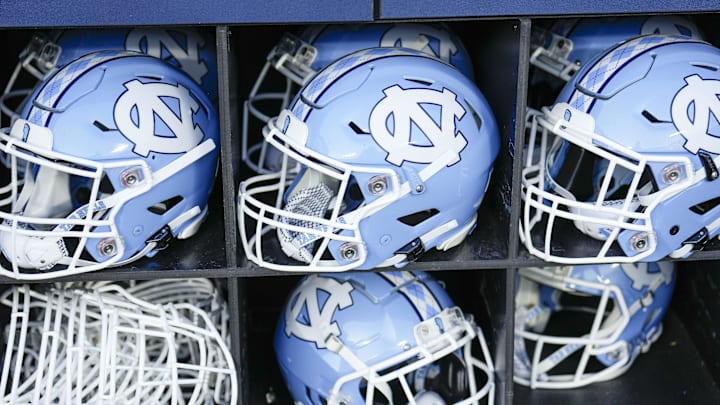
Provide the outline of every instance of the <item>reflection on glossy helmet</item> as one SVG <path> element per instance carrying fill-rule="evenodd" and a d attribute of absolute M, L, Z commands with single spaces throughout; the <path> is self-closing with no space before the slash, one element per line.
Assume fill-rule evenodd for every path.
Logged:
<path fill-rule="evenodd" d="M 281 372 L 296 404 L 423 404 L 476 403 L 484 397 L 490 405 L 494 397 L 493 365 L 481 329 L 456 306 L 440 284 L 426 273 L 418 272 L 395 271 L 380 273 L 372 272 L 310 275 L 302 279 L 289 296 L 276 328 L 274 346 Z"/>
<path fill-rule="evenodd" d="M 2 262 L 0 274 L 21 279 L 47 278 L 95 270 L 127 263 L 145 256 L 152 256 L 175 238 L 186 238 L 196 233 L 207 213 L 207 202 L 216 173 L 219 139 L 217 115 L 208 97 L 190 77 L 163 61 L 137 53 L 109 51 L 89 54 L 68 64 L 44 80 L 31 96 L 32 102 L 24 115 L 16 120 L 9 134 L 0 133 L 0 144 L 9 157 L 11 176 L 3 191 L 0 231 L 0 248 L 7 261 Z M 20 162 L 27 163 L 23 185 L 18 178 Z"/>
<path fill-rule="evenodd" d="M 293 103 L 276 118 L 269 121 L 265 133 L 266 141 L 283 153 L 285 170 L 272 174 L 255 176 L 239 185 L 238 216 L 242 241 L 248 258 L 263 267 L 287 271 L 368 269 L 393 265 L 402 266 L 432 248 L 446 250 L 460 243 L 475 227 L 478 208 L 484 196 L 499 147 L 498 128 L 488 103 L 473 82 L 452 66 L 418 51 L 396 48 L 371 48 L 343 57 L 318 74 L 303 87 Z M 278 252 L 277 242 L 285 254 L 295 261 L 283 263 L 273 252 Z M 297 174 L 286 164 L 290 160 L 300 163 Z"/>
<path fill-rule="evenodd" d="M 716 190 L 720 127 L 716 117 L 720 115 L 718 100 L 720 93 L 720 50 L 707 43 L 684 37 L 661 35 L 640 36 L 608 50 L 596 62 L 581 69 L 563 90 L 554 106 L 542 110 L 528 136 L 529 153 L 524 161 L 522 198 L 525 203 L 521 234 L 530 253 L 547 260 L 565 263 L 656 261 L 669 255 L 676 258 L 686 257 L 720 233 L 720 210 Z M 577 230 L 590 237 L 583 242 Z"/>
<path fill-rule="evenodd" d="M 262 139 L 258 142 L 252 139 L 250 133 L 255 130 L 252 126 L 259 130 L 270 118 L 274 117 L 289 104 L 300 86 L 307 82 L 314 74 L 338 59 L 359 50 L 376 47 L 401 47 L 418 50 L 441 59 L 455 66 L 467 76 L 473 78 L 473 70 L 470 56 L 461 41 L 446 25 L 437 23 L 379 23 L 375 24 L 338 24 L 309 26 L 297 37 L 287 33 L 269 53 L 267 60 L 244 105 L 242 147 L 242 158 L 249 168 L 258 173 L 271 173 L 280 169 L 281 154 L 267 145 Z M 272 83 L 273 77 L 279 83 Z"/>
<path fill-rule="evenodd" d="M 675 268 L 672 262 L 655 263 L 583 265 L 541 268 L 524 268 L 519 270 L 519 283 L 515 298 L 514 381 L 535 388 L 569 389 L 615 378 L 626 372 L 641 353 L 646 353 L 662 333 L 662 320 L 670 302 L 675 282 Z"/>

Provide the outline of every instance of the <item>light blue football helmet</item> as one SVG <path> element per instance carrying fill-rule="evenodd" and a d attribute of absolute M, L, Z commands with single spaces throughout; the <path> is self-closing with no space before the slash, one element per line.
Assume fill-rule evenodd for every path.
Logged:
<path fill-rule="evenodd" d="M 218 97 L 216 47 L 212 34 L 203 30 L 184 27 L 139 27 L 127 29 L 69 29 L 49 31 L 39 31 L 33 34 L 28 44 L 21 52 L 15 68 L 0 99 L 0 109 L 5 116 L 4 123 L 10 123 L 17 118 L 34 87 L 51 73 L 77 58 L 93 52 L 107 50 L 126 50 L 144 53 L 161 59 L 179 68 L 193 79 L 216 105 Z"/>
<path fill-rule="evenodd" d="M 352 272 L 337 274 L 315 274 L 303 278 L 289 296 L 276 327 L 274 345 L 276 356 L 286 384 L 295 403 L 304 405 L 411 404 L 494 403 L 494 367 L 482 331 L 469 315 L 464 315 L 440 284 L 425 272 L 393 271 L 389 272 Z"/>
<path fill-rule="evenodd" d="M 665 34 L 685 36 L 701 40 L 705 37 L 690 16 L 664 15 L 652 16 L 625 16 L 561 19 L 553 23 L 549 29 L 533 26 L 530 61 L 531 67 L 528 94 L 528 109 L 526 119 L 528 129 L 532 124 L 533 116 L 540 113 L 539 109 L 543 106 L 553 103 L 564 86 L 582 66 L 608 49 L 622 42 L 640 35 L 655 34 Z"/>
<path fill-rule="evenodd" d="M 675 282 L 675 265 L 671 262 L 649 263 L 599 264 L 538 268 L 522 268 L 518 270 L 518 286 L 515 298 L 514 381 L 532 388 L 571 389 L 615 378 L 626 372 L 641 353 L 646 353 L 662 333 L 662 320 L 670 303 Z"/>
<path fill-rule="evenodd" d="M 7 261 L 1 261 L 0 274 L 18 279 L 45 279 L 125 264 L 163 249 L 175 238 L 186 238 L 196 233 L 207 214 L 207 202 L 216 172 L 219 143 L 217 115 L 209 98 L 191 78 L 168 63 L 139 53 L 122 51 L 107 51 L 88 54 L 55 71 L 36 88 L 23 115 L 14 122 L 9 134 L 0 133 L 0 145 L 9 158 L 10 180 L 3 188 L 0 234 L 0 248 Z M 18 164 L 26 163 L 24 183 L 20 182 Z"/>
<path fill-rule="evenodd" d="M 564 19 L 558 20 L 547 30 L 537 28 L 533 34 L 533 52 L 530 59 L 531 65 L 560 79 L 564 82 L 568 81 L 582 65 L 594 56 L 623 41 L 640 35 L 653 34 L 665 34 L 686 36 L 698 39 L 703 39 L 703 34 L 690 17 L 671 15 L 656 15 L 654 16 L 634 16 Z"/>
<path fill-rule="evenodd" d="M 283 154 L 282 171 L 253 177 L 239 184 L 238 221 L 246 256 L 261 267 L 287 271 L 339 271 L 404 265 L 432 248 L 446 250 L 459 244 L 475 228 L 478 208 L 484 196 L 500 143 L 497 125 L 489 104 L 472 81 L 451 65 L 418 51 L 401 48 L 370 48 L 343 57 L 316 75 L 302 89 L 291 105 L 268 123 L 264 139 Z M 276 243 L 292 261 L 284 263 L 273 252 Z M 291 167 L 290 161 L 299 162 L 298 174 Z"/>
<path fill-rule="evenodd" d="M 651 35 L 637 37 L 609 50 L 581 70 L 563 90 L 553 106 L 544 108 L 528 138 L 527 145 L 538 145 L 526 156 L 522 177 L 524 209 L 521 235 L 529 252 L 544 259 L 562 263 L 582 263 L 656 261 L 668 256 L 675 258 L 686 257 L 720 233 L 720 208 L 716 194 L 720 148 L 719 97 L 720 93 L 720 50 L 708 43 L 680 36 Z M 566 234 L 577 230 L 590 237 L 586 248 L 581 255 L 557 242 Z"/>
<path fill-rule="evenodd" d="M 259 142 L 249 134 L 259 128 L 285 108 L 294 97 L 298 89 L 316 73 L 341 57 L 359 50 L 376 47 L 403 47 L 418 50 L 437 57 L 455 66 L 468 77 L 473 78 L 471 57 L 460 40 L 446 25 L 438 23 L 375 23 L 371 24 L 349 24 L 313 25 L 306 28 L 297 36 L 287 33 L 271 51 L 244 105 L 242 141 L 242 159 L 250 169 L 258 173 L 271 173 L 280 169 L 281 155 L 265 143 L 261 137 Z"/>

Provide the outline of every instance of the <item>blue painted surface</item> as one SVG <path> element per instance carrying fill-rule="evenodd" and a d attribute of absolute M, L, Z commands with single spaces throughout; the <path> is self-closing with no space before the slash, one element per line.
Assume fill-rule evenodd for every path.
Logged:
<path fill-rule="evenodd" d="M 493 16 L 573 15 L 580 14 L 620 14 L 631 13 L 716 11 L 720 10 L 720 2 L 716 0 L 692 0 L 680 2 L 673 0 L 644 0 L 640 1 L 616 0 L 603 0 L 599 1 L 577 0 L 517 0 L 513 1 L 493 0 L 380 0 L 379 17 L 383 19 L 412 18 Z"/>
<path fill-rule="evenodd" d="M 89 26 L 154 25 L 181 24 L 185 25 L 206 24 L 263 23 L 337 22 L 354 21 L 368 21 L 373 19 L 373 0 L 347 0 L 342 2 L 309 0 L 298 1 L 276 0 L 253 1 L 249 0 L 57 0 L 50 2 L 35 0 L 0 0 L 0 27 L 54 27 Z"/>
<path fill-rule="evenodd" d="M 333 1 L 309 0 L 298 1 L 280 0 L 269 0 L 260 2 L 249 0 L 70 0 L 58 0 L 48 3 L 37 0 L 0 0 L 0 27 L 40 27 L 169 25 L 268 23 L 341 22 L 373 20 L 373 0 L 355 0 Z M 720 11 L 720 2 L 716 0 L 692 0 L 681 2 L 670 0 L 647 0 L 630 2 L 626 0 L 583 1 L 577 0 L 525 0 L 509 1 L 487 0 L 378 0 L 378 19 L 504 16 L 534 16 L 592 14 L 604 14 L 666 12 L 699 12 Z"/>

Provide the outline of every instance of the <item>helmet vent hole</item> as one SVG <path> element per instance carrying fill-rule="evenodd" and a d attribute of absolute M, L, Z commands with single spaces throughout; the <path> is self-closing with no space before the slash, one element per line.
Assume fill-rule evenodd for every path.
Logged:
<path fill-rule="evenodd" d="M 642 115 L 645 119 L 651 123 L 656 123 L 667 122 L 661 120 L 656 117 L 651 113 L 646 110 L 643 110 Z"/>
<path fill-rule="evenodd" d="M 434 82 L 434 81 L 428 79 L 413 77 L 404 77 L 405 80 L 423 85 L 427 86 L 431 86 Z"/>
<path fill-rule="evenodd" d="M 139 75 L 139 77 L 145 78 L 151 80 L 161 81 L 163 78 L 159 76 L 149 75 Z"/>
<path fill-rule="evenodd" d="M 348 125 L 356 134 L 360 135 L 364 135 L 369 134 L 369 131 L 364 130 L 354 122 L 350 122 Z"/>
<path fill-rule="evenodd" d="M 429 219 L 440 212 L 435 208 L 431 209 L 420 211 L 398 218 L 398 222 L 399 221 L 406 225 L 411 226 L 416 226 L 421 223 Z"/>
<path fill-rule="evenodd" d="M 162 215 L 171 209 L 183 200 L 183 196 L 176 196 L 155 204 L 147 208 L 149 212 L 153 213 L 157 215 Z"/>
<path fill-rule="evenodd" d="M 701 63 L 691 63 L 692 66 L 699 68 L 709 70 L 714 72 L 719 70 L 718 66 Z"/>
<path fill-rule="evenodd" d="M 477 111 L 467 100 L 464 100 L 466 105 L 470 111 L 470 113 L 475 122 L 478 129 L 482 128 L 482 120 L 479 113 Z"/>
<path fill-rule="evenodd" d="M 716 207 L 720 204 L 720 197 L 714 198 L 690 207 L 690 210 L 696 214 L 703 215 Z"/>
<path fill-rule="evenodd" d="M 112 130 L 104 124 L 97 120 L 95 120 L 92 124 L 103 132 L 107 132 Z"/>

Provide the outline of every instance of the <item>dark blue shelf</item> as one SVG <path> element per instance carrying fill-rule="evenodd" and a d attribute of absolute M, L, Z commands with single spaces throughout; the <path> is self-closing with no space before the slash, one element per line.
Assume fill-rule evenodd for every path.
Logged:
<path fill-rule="evenodd" d="M 706 12 L 720 10 L 720 3 L 716 0 L 692 0 L 681 2 L 666 0 L 643 0 L 632 2 L 624 0 L 607 0 L 599 2 L 592 2 L 576 0 L 518 0 L 512 1 L 478 0 L 471 1 L 463 0 L 446 0 L 441 2 L 430 0 L 380 0 L 379 19 L 428 18 L 440 18 L 496 16 L 547 16 L 556 15 L 560 16 L 584 14 L 630 14 Z"/>
<path fill-rule="evenodd" d="M 343 2 L 341 8 L 337 2 L 272 0 L 259 2 L 248 0 L 217 1 L 213 0 L 158 0 L 154 1 L 138 0 L 59 0 L 48 4 L 34 0 L 10 0 L 0 2 L 0 27 L 65 27 L 88 26 L 186 25 L 204 24 L 208 25 L 246 23 L 283 23 L 369 21 L 373 19 L 373 4 L 371 0 Z"/>
<path fill-rule="evenodd" d="M 430 0 L 370 0 L 339 2 L 272 0 L 262 2 L 262 7 L 250 0 L 238 0 L 223 2 L 212 0 L 159 0 L 155 1 L 135 0 L 118 1 L 106 0 L 58 0 L 49 8 L 37 0 L 11 0 L 0 3 L 0 28 L 47 27 L 166 25 L 186 25 L 259 24 L 367 21 L 383 19 L 453 18 L 513 16 L 560 16 L 586 14 L 628 14 L 705 12 L 720 11 L 720 6 L 716 0 L 691 0 L 680 3 L 669 0 L 647 0 L 632 2 L 621 0 L 608 0 L 601 2 L 546 0 L 524 0 L 508 2 L 500 2 L 488 0 L 448 0 L 441 2 Z M 373 8 L 377 4 L 377 16 Z"/>

